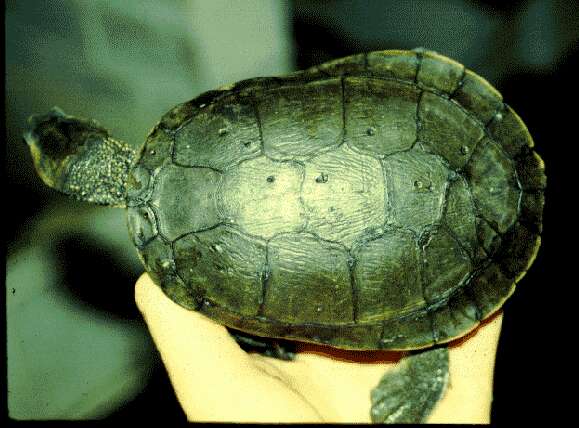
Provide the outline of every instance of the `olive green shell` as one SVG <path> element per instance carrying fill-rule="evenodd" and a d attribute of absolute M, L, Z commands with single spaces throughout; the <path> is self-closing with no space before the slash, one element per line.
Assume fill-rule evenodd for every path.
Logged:
<path fill-rule="evenodd" d="M 150 134 L 130 175 L 128 217 L 131 234 L 149 273 L 169 297 L 182 306 L 200 312 L 225 325 L 257 335 L 288 338 L 353 349 L 414 349 L 445 342 L 469 332 L 504 303 L 533 261 L 539 246 L 545 182 L 544 167 L 525 125 L 489 83 L 461 65 L 432 51 L 378 51 L 348 57 L 284 77 L 250 79 L 207 93 L 168 112 Z"/>

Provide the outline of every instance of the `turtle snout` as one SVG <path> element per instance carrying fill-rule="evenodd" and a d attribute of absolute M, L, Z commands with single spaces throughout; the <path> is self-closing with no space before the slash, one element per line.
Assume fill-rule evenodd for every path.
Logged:
<path fill-rule="evenodd" d="M 37 144 L 38 138 L 36 134 L 35 134 L 33 130 L 27 130 L 23 135 L 23 141 L 30 147 L 34 146 Z"/>
<path fill-rule="evenodd" d="M 27 122 L 30 129 L 34 130 L 43 124 L 50 121 L 54 119 L 63 119 L 67 117 L 63 110 L 56 106 L 54 106 L 50 111 L 45 114 L 40 114 L 32 115 L 28 118 Z"/>
<path fill-rule="evenodd" d="M 46 124 L 58 118 L 63 118 L 67 115 L 59 108 L 55 106 L 48 113 L 44 114 L 37 114 L 29 116 L 27 120 L 27 129 L 23 136 L 24 140 L 27 144 L 30 147 L 38 145 L 39 141 L 39 135 L 38 130 L 42 129 Z"/>

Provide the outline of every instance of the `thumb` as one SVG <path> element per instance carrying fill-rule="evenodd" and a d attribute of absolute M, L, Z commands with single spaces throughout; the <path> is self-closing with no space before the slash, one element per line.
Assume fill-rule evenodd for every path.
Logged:
<path fill-rule="evenodd" d="M 294 393 L 281 386 L 279 380 L 264 374 L 263 369 L 239 347 L 224 327 L 198 313 L 181 307 L 169 299 L 146 273 L 138 279 L 135 289 L 135 301 L 143 316 L 168 372 L 177 397 L 189 420 L 208 421 L 270 422 L 282 419 L 288 411 L 299 419 L 303 409 L 291 409 L 291 402 L 296 400 Z"/>

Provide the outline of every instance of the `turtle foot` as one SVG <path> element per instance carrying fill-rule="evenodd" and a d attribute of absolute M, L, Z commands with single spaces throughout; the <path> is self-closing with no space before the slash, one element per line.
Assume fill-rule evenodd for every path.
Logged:
<path fill-rule="evenodd" d="M 228 328 L 229 332 L 245 352 L 256 352 L 268 357 L 275 358 L 287 361 L 291 361 L 295 359 L 296 346 L 293 342 L 280 339 L 265 338 L 248 334 L 240 331 Z"/>
<path fill-rule="evenodd" d="M 383 376 L 379 383 L 371 392 L 371 419 L 373 423 L 423 423 L 445 391 L 448 379 L 448 348 L 445 346 L 423 351 L 414 352 L 402 360 L 398 369 Z"/>

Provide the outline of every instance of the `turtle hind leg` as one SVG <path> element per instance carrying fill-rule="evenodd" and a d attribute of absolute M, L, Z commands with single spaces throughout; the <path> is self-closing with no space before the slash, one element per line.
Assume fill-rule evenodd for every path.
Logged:
<path fill-rule="evenodd" d="M 291 361 L 295 359 L 296 347 L 295 343 L 286 340 L 267 338 L 251 335 L 247 333 L 228 328 L 228 331 L 233 337 L 242 349 L 247 352 L 255 352 L 270 357 L 288 361 Z"/>
<path fill-rule="evenodd" d="M 29 146 L 37 172 L 47 185 L 61 192 L 80 200 L 105 205 L 124 207 L 126 203 L 126 183 L 129 170 L 135 156 L 134 151 L 125 144 L 111 138 L 107 130 L 94 121 L 81 119 L 69 116 L 56 107 L 44 115 L 32 116 L 29 120 L 30 129 L 24 134 L 24 138 Z"/>
<path fill-rule="evenodd" d="M 448 370 L 449 364 L 448 349 L 445 345 L 437 348 L 412 353 L 403 359 L 399 368 L 384 375 L 377 386 L 371 391 L 371 419 L 373 423 L 419 423 L 424 422 L 436 404 L 444 394 L 448 380 Z"/>

